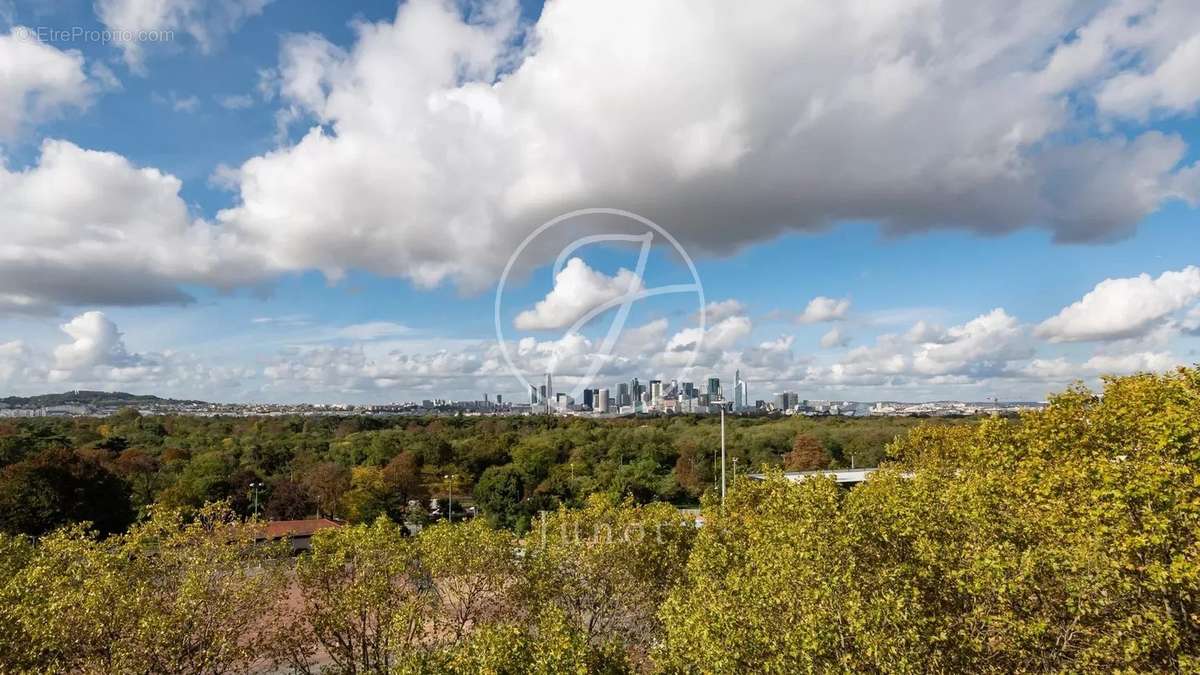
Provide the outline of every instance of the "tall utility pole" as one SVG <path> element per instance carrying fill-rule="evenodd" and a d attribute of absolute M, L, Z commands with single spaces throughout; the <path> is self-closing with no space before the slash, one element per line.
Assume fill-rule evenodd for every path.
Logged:
<path fill-rule="evenodd" d="M 443 477 L 447 480 L 448 488 L 448 508 L 447 512 L 448 522 L 453 523 L 452 500 L 453 481 L 456 477 L 456 475 L 447 475 Z"/>
<path fill-rule="evenodd" d="M 724 400 L 719 400 L 720 412 L 721 438 L 721 468 L 720 472 L 721 478 L 721 505 L 724 506 L 726 494 L 726 477 L 725 473 L 726 459 L 725 419 Z"/>

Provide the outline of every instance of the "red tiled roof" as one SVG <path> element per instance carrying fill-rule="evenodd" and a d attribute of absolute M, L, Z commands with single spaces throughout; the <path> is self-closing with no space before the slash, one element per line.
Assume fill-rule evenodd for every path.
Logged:
<path fill-rule="evenodd" d="M 263 538 L 272 539 L 277 539 L 289 536 L 311 536 L 314 532 L 325 529 L 340 527 L 340 524 L 328 519 L 322 518 L 318 519 L 278 521 L 269 521 L 264 528 Z"/>

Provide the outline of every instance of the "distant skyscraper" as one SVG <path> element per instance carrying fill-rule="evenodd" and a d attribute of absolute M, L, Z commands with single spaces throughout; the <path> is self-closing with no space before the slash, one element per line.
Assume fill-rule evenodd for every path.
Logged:
<path fill-rule="evenodd" d="M 747 388 L 746 383 L 741 379 L 740 369 L 735 371 L 734 390 L 734 410 L 739 411 L 747 407 L 749 403 Z"/>
<path fill-rule="evenodd" d="M 684 397 L 689 399 L 695 397 L 695 388 L 693 383 L 684 381 L 681 385 L 682 392 Z"/>
<path fill-rule="evenodd" d="M 556 398 L 553 388 L 551 373 L 547 372 L 545 376 L 545 389 L 544 398 L 546 402 L 546 411 L 547 413 L 551 412 L 553 406 Z"/>
<path fill-rule="evenodd" d="M 721 398 L 721 392 L 720 381 L 718 377 L 709 377 L 707 384 L 707 391 L 710 401 Z"/>
<path fill-rule="evenodd" d="M 629 391 L 629 385 L 626 383 L 619 383 L 617 391 L 617 405 L 620 406 L 630 405 L 631 401 Z"/>
<path fill-rule="evenodd" d="M 601 413 L 609 413 L 609 389 L 605 388 L 600 388 L 598 391 L 596 406 L 596 410 Z"/>
<path fill-rule="evenodd" d="M 663 393 L 662 388 L 662 382 L 659 380 L 651 380 L 649 383 L 649 403 L 657 407 L 661 405 L 662 397 Z"/>
<path fill-rule="evenodd" d="M 583 393 L 583 404 L 589 408 L 595 408 L 595 404 L 593 396 L 593 391 L 590 389 L 585 389 Z"/>
<path fill-rule="evenodd" d="M 529 402 L 532 407 L 538 403 L 538 392 L 536 387 L 531 384 L 530 387 L 530 397 Z"/>

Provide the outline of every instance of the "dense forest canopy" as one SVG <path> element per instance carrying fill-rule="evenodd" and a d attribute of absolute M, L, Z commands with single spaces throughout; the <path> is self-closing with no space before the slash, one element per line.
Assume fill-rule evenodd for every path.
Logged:
<path fill-rule="evenodd" d="M 264 483 L 258 497 L 263 516 L 287 520 L 319 514 L 368 523 L 381 513 L 397 521 L 421 519 L 410 503 L 454 494 L 472 501 L 493 523 L 524 531 L 538 511 L 580 504 L 589 493 L 606 493 L 644 503 L 660 501 L 693 506 L 715 483 L 720 440 L 718 419 L 710 416 L 645 417 L 610 420 L 541 416 L 519 417 L 415 417 L 323 416 L 249 417 L 141 416 L 131 408 L 105 418 L 26 418 L 0 422 L 0 530 L 38 534 L 70 522 L 92 521 L 102 533 L 121 531 L 152 504 L 196 509 L 211 501 L 229 500 L 236 514 L 250 515 L 253 509 L 252 483 Z M 728 417 L 727 453 L 744 470 L 780 466 L 790 469 L 878 465 L 886 444 L 920 422 L 911 418 L 777 417 Z"/>

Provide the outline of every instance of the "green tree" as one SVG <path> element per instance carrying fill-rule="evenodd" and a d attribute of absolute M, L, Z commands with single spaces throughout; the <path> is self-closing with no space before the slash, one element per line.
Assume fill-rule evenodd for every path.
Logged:
<path fill-rule="evenodd" d="M 298 672 L 313 672 L 315 649 L 319 646 L 328 656 L 336 673 L 386 673 L 412 657 L 412 651 L 418 647 L 430 607 L 429 583 L 421 571 L 416 545 L 400 531 L 400 526 L 382 517 L 372 523 L 319 531 L 313 536 L 311 552 L 297 559 L 294 576 L 301 595 L 301 608 L 290 613 L 275 643 L 282 654 L 280 658 Z"/>
<path fill-rule="evenodd" d="M 804 471 L 822 469 L 826 468 L 830 462 L 830 457 L 819 440 L 809 435 L 801 433 L 796 436 L 791 451 L 783 456 L 783 467 L 789 471 Z"/>
<path fill-rule="evenodd" d="M 688 564 L 686 578 L 662 608 L 668 634 L 661 665 L 679 671 L 1099 672 L 1191 672 L 1200 664 L 1200 370 L 1183 370 L 1167 376 L 1144 375 L 1108 380 L 1102 398 L 1079 386 L 1053 398 L 1046 409 L 1012 420 L 993 418 L 974 425 L 930 425 L 917 428 L 889 448 L 895 462 L 847 493 L 825 478 L 791 483 L 776 475 L 763 482 L 741 481 L 722 510 L 711 509 Z"/>
<path fill-rule="evenodd" d="M 561 612 L 570 627 L 599 649 L 612 644 L 622 645 L 643 656 L 663 634 L 657 611 L 670 589 L 681 579 L 695 530 L 673 507 L 661 503 L 639 506 L 627 502 L 619 504 L 601 495 L 593 495 L 582 510 L 560 509 L 539 518 L 526 541 L 526 603 L 535 615 L 551 609 Z"/>
<path fill-rule="evenodd" d="M 459 641 L 471 629 L 512 617 L 516 610 L 513 592 L 519 578 L 515 539 L 509 531 L 492 529 L 483 518 L 462 523 L 440 523 L 422 531 L 416 541 L 422 566 L 431 579 L 434 596 L 433 630 L 436 638 L 442 641 Z"/>
<path fill-rule="evenodd" d="M 0 470 L 0 531 L 39 535 L 65 524 L 89 521 L 103 535 L 124 530 L 134 519 L 128 484 L 97 462 L 66 449 L 53 448 L 44 450 L 29 458 Z"/>
<path fill-rule="evenodd" d="M 129 533 L 98 540 L 78 526 L 44 536 L 0 587 L 1 618 L 9 629 L 0 634 L 0 652 L 7 667 L 25 671 L 100 673 L 125 672 L 222 673 L 244 672 L 259 663 L 269 646 L 262 630 L 275 616 L 274 600 L 282 595 L 285 581 L 278 548 L 255 544 L 257 525 L 241 523 L 223 504 L 203 508 L 194 520 L 184 521 L 179 511 L 157 510 L 150 521 L 134 526 Z"/>
<path fill-rule="evenodd" d="M 484 471 L 475 487 L 473 495 L 476 504 L 495 526 L 513 527 L 522 511 L 520 507 L 523 489 L 523 473 L 511 464 L 500 467 L 490 467 Z"/>

